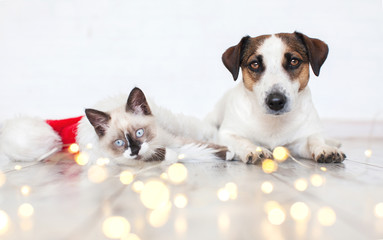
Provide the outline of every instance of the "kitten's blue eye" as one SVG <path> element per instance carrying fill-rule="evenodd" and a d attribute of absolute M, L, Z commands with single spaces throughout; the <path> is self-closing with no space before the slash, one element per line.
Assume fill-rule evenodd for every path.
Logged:
<path fill-rule="evenodd" d="M 136 137 L 139 138 L 143 136 L 144 134 L 144 129 L 141 128 L 137 130 L 136 133 Z"/>
<path fill-rule="evenodd" d="M 114 142 L 114 143 L 117 147 L 121 147 L 125 145 L 125 142 L 122 140 L 119 139 Z"/>

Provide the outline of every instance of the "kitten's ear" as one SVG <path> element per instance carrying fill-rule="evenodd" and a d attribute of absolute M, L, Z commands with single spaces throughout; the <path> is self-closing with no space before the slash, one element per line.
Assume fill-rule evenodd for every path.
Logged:
<path fill-rule="evenodd" d="M 104 136 L 106 132 L 109 127 L 109 122 L 111 119 L 110 115 L 104 112 L 93 109 L 86 109 L 85 112 L 87 118 L 94 128 L 96 133 L 100 137 Z"/>
<path fill-rule="evenodd" d="M 144 94 L 140 88 L 135 87 L 130 93 L 129 97 L 127 101 L 126 110 L 127 112 L 131 112 L 137 114 L 151 115 L 151 111 Z"/>

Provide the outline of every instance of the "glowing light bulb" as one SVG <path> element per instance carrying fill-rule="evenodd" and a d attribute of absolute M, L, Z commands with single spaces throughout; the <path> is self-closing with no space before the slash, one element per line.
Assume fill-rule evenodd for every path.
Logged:
<path fill-rule="evenodd" d="M 25 185 L 21 187 L 20 192 L 23 194 L 21 195 L 28 196 L 30 194 L 31 188 L 27 185 Z"/>
<path fill-rule="evenodd" d="M 238 188 L 236 184 L 232 182 L 230 182 L 225 185 L 225 188 L 229 194 L 229 198 L 233 200 L 235 200 L 237 198 L 238 194 Z"/>
<path fill-rule="evenodd" d="M 375 216 L 381 218 L 383 218 L 383 202 L 376 204 L 374 210 Z"/>
<path fill-rule="evenodd" d="M 122 172 L 121 171 L 120 178 L 121 183 L 125 184 L 126 185 L 130 184 L 133 181 L 134 177 L 133 173 L 131 171 L 127 170 L 126 170 Z"/>
<path fill-rule="evenodd" d="M 175 163 L 170 166 L 169 167 L 167 173 L 169 178 L 173 183 L 177 184 L 181 183 L 186 180 L 187 176 L 187 169 L 183 164 L 179 163 Z"/>
<path fill-rule="evenodd" d="M 86 165 L 89 161 L 89 157 L 87 153 L 83 152 L 81 152 L 75 155 L 75 160 L 78 165 L 82 166 Z"/>
<path fill-rule="evenodd" d="M 174 199 L 174 205 L 178 208 L 185 208 L 188 202 L 188 200 L 186 196 L 182 194 L 177 194 Z"/>
<path fill-rule="evenodd" d="M 156 209 L 162 207 L 168 203 L 169 201 L 170 193 L 168 188 L 163 182 L 156 180 L 151 180 L 145 184 L 140 194 L 140 197 L 141 201 L 146 208 L 152 209 Z"/>
<path fill-rule="evenodd" d="M 366 149 L 364 153 L 367 158 L 370 158 L 372 155 L 372 150 L 371 149 L 367 149 L 367 151 Z"/>
<path fill-rule="evenodd" d="M 334 211 L 329 207 L 321 207 L 323 208 L 319 209 L 317 216 L 319 223 L 324 226 L 330 226 L 334 224 L 336 220 L 336 215 Z"/>
<path fill-rule="evenodd" d="M 108 173 L 106 169 L 103 167 L 96 165 L 92 165 L 88 170 L 88 177 L 89 181 L 93 182 L 94 183 L 100 183 L 104 181 L 108 177 Z"/>
<path fill-rule="evenodd" d="M 0 210 L 0 235 L 2 235 L 6 233 L 8 231 L 9 227 L 9 222 L 10 222 L 8 214 L 2 210 Z"/>
<path fill-rule="evenodd" d="M 307 189 L 308 185 L 308 183 L 306 179 L 302 178 L 299 178 L 301 179 L 297 179 L 294 183 L 294 188 L 295 186 L 296 190 L 301 191 L 305 191 Z"/>
<path fill-rule="evenodd" d="M 262 183 L 261 188 L 262 192 L 266 194 L 268 194 L 272 192 L 273 190 L 273 184 L 271 182 L 267 181 L 266 181 Z"/>
<path fill-rule="evenodd" d="M 309 215 L 310 210 L 306 204 L 302 202 L 297 202 L 293 204 L 290 209 L 290 214 L 293 219 L 297 221 L 302 221 L 306 219 Z"/>
<path fill-rule="evenodd" d="M 120 239 L 125 236 L 129 234 L 130 230 L 130 224 L 124 217 L 118 216 L 113 216 L 104 220 L 102 227 L 103 232 L 106 237 L 113 239 Z"/>
<path fill-rule="evenodd" d="M 0 172 L 0 187 L 4 185 L 6 181 L 6 176 L 1 170 Z"/>
<path fill-rule="evenodd" d="M 222 201 L 228 201 L 230 198 L 230 194 L 227 190 L 226 188 L 220 188 L 217 193 L 218 199 Z"/>
<path fill-rule="evenodd" d="M 143 190 L 144 186 L 144 183 L 141 181 L 137 181 L 132 184 L 132 188 L 134 192 L 139 193 Z"/>
<path fill-rule="evenodd" d="M 320 175 L 318 174 L 314 174 L 310 177 L 310 181 L 313 186 L 318 187 L 322 186 L 324 182 L 324 178 Z"/>
<path fill-rule="evenodd" d="M 289 154 L 288 150 L 284 147 L 276 147 L 273 151 L 273 155 L 274 159 L 280 162 L 282 162 L 286 160 L 289 156 Z"/>
<path fill-rule="evenodd" d="M 278 166 L 276 162 L 270 159 L 265 159 L 262 163 L 262 168 L 265 173 L 270 173 L 275 172 L 278 168 Z"/>
<path fill-rule="evenodd" d="M 68 149 L 69 152 L 73 154 L 79 152 L 79 145 L 75 143 L 74 143 L 70 145 Z"/>
<path fill-rule="evenodd" d="M 285 220 L 285 214 L 281 208 L 277 207 L 272 209 L 268 212 L 268 219 L 270 223 L 274 225 L 278 225 L 282 224 Z"/>
<path fill-rule="evenodd" d="M 172 206 L 170 202 L 168 202 L 164 205 L 154 210 L 149 213 L 148 220 L 150 225 L 157 228 L 163 226 L 168 220 L 170 212 Z"/>
<path fill-rule="evenodd" d="M 18 209 L 18 213 L 20 217 L 29 217 L 33 215 L 34 211 L 34 209 L 32 205 L 28 203 L 23 203 L 25 204 L 20 205 Z"/>

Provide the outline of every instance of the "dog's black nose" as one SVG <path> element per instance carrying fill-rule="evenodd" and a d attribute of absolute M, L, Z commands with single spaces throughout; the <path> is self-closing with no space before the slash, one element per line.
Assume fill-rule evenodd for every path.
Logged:
<path fill-rule="evenodd" d="M 266 99 L 266 103 L 267 105 L 271 110 L 278 111 L 284 108 L 284 107 L 286 103 L 286 96 L 278 92 L 276 92 L 268 95 Z"/>

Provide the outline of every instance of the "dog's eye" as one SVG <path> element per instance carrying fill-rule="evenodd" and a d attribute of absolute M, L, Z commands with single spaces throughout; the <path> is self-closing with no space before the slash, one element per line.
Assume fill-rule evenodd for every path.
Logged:
<path fill-rule="evenodd" d="M 251 62 L 249 66 L 251 70 L 256 70 L 260 69 L 260 65 L 258 61 L 253 61 L 255 62 Z"/>
<path fill-rule="evenodd" d="M 294 67 L 299 65 L 300 61 L 298 59 L 294 58 L 293 57 L 290 61 L 290 65 Z"/>

